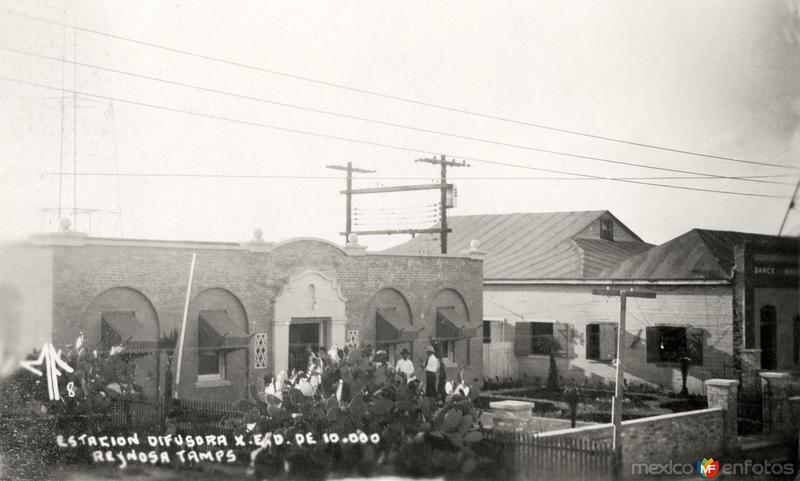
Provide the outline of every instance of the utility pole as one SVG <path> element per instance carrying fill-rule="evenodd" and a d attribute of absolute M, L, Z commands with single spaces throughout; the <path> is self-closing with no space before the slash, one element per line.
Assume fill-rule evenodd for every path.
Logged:
<path fill-rule="evenodd" d="M 346 181 L 346 228 L 344 234 L 346 243 L 349 242 L 349 236 L 352 231 L 352 176 L 353 172 L 362 173 L 373 173 L 377 171 L 352 167 L 352 162 L 348 162 L 346 166 L 334 165 L 327 165 L 326 168 L 336 170 L 343 170 L 347 172 Z"/>
<path fill-rule="evenodd" d="M 351 189 L 349 181 L 347 190 L 340 192 L 348 196 L 348 219 L 346 232 L 341 233 L 347 236 L 351 232 L 350 215 L 350 196 L 356 194 L 380 194 L 392 192 L 404 192 L 422 190 L 440 190 L 440 208 L 441 224 L 439 228 L 366 230 L 355 231 L 360 235 L 381 235 L 408 234 L 412 235 L 421 234 L 440 234 L 441 244 L 441 250 L 442 254 L 447 254 L 447 233 L 453 231 L 447 226 L 446 209 L 453 206 L 448 204 L 448 192 L 453 198 L 454 186 L 447 183 L 446 171 L 447 167 L 465 167 L 470 166 L 465 162 L 448 161 L 442 154 L 439 158 L 427 158 L 414 160 L 417 162 L 425 162 L 441 166 L 441 180 L 437 183 L 356 189 Z M 339 166 L 326 166 L 330 168 L 342 170 L 347 168 Z"/>
<path fill-rule="evenodd" d="M 466 167 L 470 166 L 465 161 L 459 162 L 446 160 L 445 155 L 441 155 L 440 158 L 426 158 L 414 160 L 416 162 L 423 162 L 440 165 L 441 169 L 440 178 L 440 230 L 440 236 L 441 254 L 447 254 L 447 235 L 449 231 L 447 223 L 447 208 L 449 208 L 447 201 L 447 193 L 450 187 L 447 183 L 447 167 Z"/>
<path fill-rule="evenodd" d="M 620 296 L 620 313 L 617 337 L 617 356 L 615 393 L 612 404 L 613 442 L 615 479 L 619 479 L 621 474 L 622 455 L 621 432 L 623 401 L 625 339 L 626 325 L 626 297 L 649 298 L 655 298 L 657 293 L 628 290 L 612 290 L 607 287 L 606 289 L 593 289 L 592 294 L 602 296 Z"/>

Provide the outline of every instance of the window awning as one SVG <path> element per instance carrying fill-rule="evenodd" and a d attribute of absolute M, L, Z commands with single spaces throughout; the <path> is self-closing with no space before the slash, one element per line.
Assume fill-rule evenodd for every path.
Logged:
<path fill-rule="evenodd" d="M 398 314 L 394 311 L 386 310 L 376 310 L 376 344 L 385 344 L 405 342 L 416 340 L 422 328 L 415 328 L 409 324 L 407 320 L 402 320 Z"/>
<path fill-rule="evenodd" d="M 134 311 L 107 311 L 102 313 L 101 318 L 102 322 L 101 337 L 105 349 L 113 346 L 120 345 L 124 346 L 126 353 L 151 353 L 156 351 L 157 347 L 157 341 L 155 335 L 144 326 L 136 320 Z"/>
<path fill-rule="evenodd" d="M 474 337 L 477 329 L 476 327 L 471 327 L 464 321 L 454 320 L 452 314 L 445 313 L 442 309 L 437 309 L 436 328 L 436 335 L 435 339 L 440 341 L 457 340 Z"/>
<path fill-rule="evenodd" d="M 202 349 L 240 349 L 249 348 L 250 336 L 230 318 L 225 310 L 204 310 L 199 312 L 199 340 L 198 347 Z"/>

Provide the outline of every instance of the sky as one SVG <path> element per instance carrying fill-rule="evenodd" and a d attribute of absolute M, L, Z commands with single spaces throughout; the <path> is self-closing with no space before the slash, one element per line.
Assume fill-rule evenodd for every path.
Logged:
<path fill-rule="evenodd" d="M 20 240 L 33 233 L 58 230 L 58 206 L 62 217 L 73 217 L 73 206 L 82 209 L 73 221 L 77 230 L 104 237 L 222 241 L 245 241 L 260 227 L 266 240 L 316 236 L 341 243 L 345 220 L 344 173 L 325 166 L 349 163 L 376 173 L 356 175 L 355 188 L 438 182 L 438 167 L 414 160 L 441 154 L 470 165 L 447 170 L 457 189 L 457 204 L 447 215 L 608 209 L 647 242 L 662 243 L 695 227 L 778 234 L 800 173 L 800 0 L 509 1 L 229 2 L 54 0 L 40 2 L 0 1 L 0 239 Z M 354 196 L 357 229 L 426 227 L 436 222 L 437 190 Z M 360 242 L 375 250 L 406 240 L 408 236 L 361 237 Z M 564 130 L 719 157 L 723 159 L 644 147 L 569 133 Z M 800 234 L 800 211 L 791 209 L 783 233 Z"/>

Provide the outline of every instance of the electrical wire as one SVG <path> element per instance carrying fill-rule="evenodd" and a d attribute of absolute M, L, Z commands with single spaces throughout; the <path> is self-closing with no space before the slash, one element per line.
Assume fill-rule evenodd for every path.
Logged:
<path fill-rule="evenodd" d="M 282 102 L 269 99 L 195 85 L 96 65 L 39 54 L 24 50 L 0 46 L 0 50 L 8 51 L 20 54 L 53 61 L 70 63 L 75 67 L 79 66 L 167 84 L 222 95 L 275 105 L 332 116 L 409 130 L 461 139 L 528 151 L 625 166 L 668 172 L 702 176 L 712 178 L 772 184 L 777 182 L 756 178 L 717 175 L 688 170 L 656 166 L 632 162 L 623 161 L 588 155 L 567 152 L 499 141 L 477 137 L 457 134 L 450 132 L 423 128 L 410 125 L 384 121 Z"/>
<path fill-rule="evenodd" d="M 93 172 L 84 171 L 75 173 L 66 173 L 62 175 L 95 176 L 147 177 L 162 178 L 176 177 L 201 178 L 262 179 L 335 180 L 340 181 L 344 178 L 340 176 L 285 175 L 261 174 L 181 173 L 131 172 Z M 532 177 L 528 176 L 502 177 L 489 176 L 453 177 L 448 177 L 448 181 L 532 181 L 587 181 L 610 180 L 605 177 L 550 177 L 540 176 Z M 618 180 L 714 180 L 704 176 L 635 176 L 633 177 L 613 177 Z M 430 177 L 370 177 L 369 180 L 403 181 L 422 180 L 430 180 Z M 59 172 L 43 172 L 31 175 L 56 176 Z M 766 178 L 789 177 L 785 175 L 775 175 L 773 176 L 748 176 L 748 178 L 762 177 Z M 794 185 L 794 182 L 776 182 L 783 185 Z"/>
<path fill-rule="evenodd" d="M 68 92 L 91 97 L 170 112 L 179 113 L 210 119 L 304 135 L 401 151 L 431 155 L 436 155 L 430 150 L 426 150 L 399 145 L 395 145 L 322 133 L 273 125 L 259 122 L 243 120 L 160 105 L 79 91 L 73 90 Z M 461 159 L 479 163 L 525 169 L 565 175 L 569 175 L 634 184 L 693 191 L 765 198 L 784 199 L 789 197 L 779 195 L 711 189 L 623 179 L 544 168 L 457 155 Z M 55 87 L 21 79 L 0 76 L 0 80 L 27 85 L 50 90 L 62 90 Z"/>
<path fill-rule="evenodd" d="M 367 219 L 377 217 L 384 217 L 388 215 L 394 215 L 409 218 L 415 218 L 424 217 L 426 218 L 438 215 L 439 212 L 435 209 L 429 209 L 422 211 L 415 211 L 397 212 L 389 211 L 373 213 L 361 213 L 357 212 L 353 214 L 354 217 Z"/>
<path fill-rule="evenodd" d="M 394 211 L 403 210 L 426 209 L 439 209 L 439 202 L 436 203 L 426 204 L 415 206 L 410 206 L 406 205 L 397 207 L 385 208 L 387 207 L 355 207 L 353 211 L 385 211 L 389 210 Z"/>
<path fill-rule="evenodd" d="M 64 23 L 24 14 L 8 10 L 0 10 L 4 14 L 33 21 L 55 25 L 166 51 L 251 70 L 325 86 L 427 107 L 431 108 L 525 126 L 612 142 L 693 156 L 740 163 L 798 170 L 798 167 L 743 159 L 719 155 L 701 153 L 678 148 L 661 146 L 570 129 L 550 126 L 544 124 L 518 120 L 506 117 L 459 108 L 376 91 L 279 71 L 249 64 L 182 49 L 167 46 L 88 28 Z"/>

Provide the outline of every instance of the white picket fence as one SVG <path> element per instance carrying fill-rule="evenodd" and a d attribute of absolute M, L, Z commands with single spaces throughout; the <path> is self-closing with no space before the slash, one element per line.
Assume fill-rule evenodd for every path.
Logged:
<path fill-rule="evenodd" d="M 518 375 L 518 363 L 513 351 L 513 342 L 494 342 L 492 343 L 484 343 L 483 348 L 484 378 L 492 378 L 499 377 L 500 379 L 511 378 L 516 379 Z"/>

